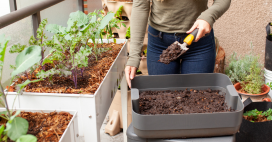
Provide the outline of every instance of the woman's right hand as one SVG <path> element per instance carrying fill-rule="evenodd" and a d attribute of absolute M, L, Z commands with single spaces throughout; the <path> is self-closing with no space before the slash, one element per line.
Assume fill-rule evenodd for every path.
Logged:
<path fill-rule="evenodd" d="M 131 88 L 131 81 L 136 75 L 137 68 L 132 66 L 126 66 L 125 68 L 125 72 L 126 78 L 129 88 Z"/>

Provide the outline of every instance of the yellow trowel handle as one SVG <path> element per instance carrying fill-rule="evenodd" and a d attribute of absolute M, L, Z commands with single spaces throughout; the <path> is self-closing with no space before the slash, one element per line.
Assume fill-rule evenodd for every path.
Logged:
<path fill-rule="evenodd" d="M 191 45 L 192 41 L 193 42 L 197 35 L 199 29 L 196 28 L 193 32 L 188 35 L 184 40 L 185 43 L 187 43 L 187 45 Z"/>

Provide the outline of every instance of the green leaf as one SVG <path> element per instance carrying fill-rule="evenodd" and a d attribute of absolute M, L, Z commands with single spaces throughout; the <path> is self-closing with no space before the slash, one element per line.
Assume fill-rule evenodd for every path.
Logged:
<path fill-rule="evenodd" d="M 6 127 L 8 137 L 12 140 L 15 141 L 23 135 L 25 135 L 27 133 L 28 129 L 28 122 L 27 120 L 20 117 L 16 117 L 16 118 L 11 121 L 11 123 L 9 120 L 6 124 L 7 129 Z"/>
<path fill-rule="evenodd" d="M 0 130 L 0 134 L 1 136 L 5 128 L 4 125 L 1 125 Z"/>
<path fill-rule="evenodd" d="M 50 24 L 46 26 L 46 30 L 49 32 L 57 34 L 58 32 L 59 34 L 59 25 L 55 24 Z"/>
<path fill-rule="evenodd" d="M 38 82 L 44 80 L 42 78 L 40 79 L 30 81 L 28 78 L 25 82 L 24 80 L 24 83 L 16 85 L 21 88 L 20 89 L 20 90 L 24 88 L 24 87 L 30 83 L 33 83 Z"/>
<path fill-rule="evenodd" d="M 9 120 L 13 120 L 16 116 L 20 114 L 21 111 L 16 111 L 16 113 L 15 114 L 11 116 Z"/>
<path fill-rule="evenodd" d="M 95 22 L 96 20 L 96 15 L 92 16 L 92 18 L 90 22 L 91 23 Z"/>
<path fill-rule="evenodd" d="M 125 27 L 127 26 L 123 23 L 121 24 Z"/>
<path fill-rule="evenodd" d="M 272 116 L 271 115 L 267 117 L 267 120 L 272 120 Z"/>
<path fill-rule="evenodd" d="M 35 136 L 28 134 L 27 135 L 23 135 L 16 140 L 16 142 L 37 142 L 37 138 Z"/>
<path fill-rule="evenodd" d="M 16 58 L 16 67 L 17 67 L 12 73 L 12 77 L 16 75 L 25 71 L 36 63 L 40 61 L 42 57 L 41 56 L 41 47 L 39 46 L 32 45 L 34 46 L 30 46 L 22 51 Z"/>
<path fill-rule="evenodd" d="M 101 30 L 105 28 L 105 26 L 109 24 L 110 20 L 112 20 L 113 16 L 114 18 L 114 13 L 110 13 L 106 15 L 101 21 L 101 23 L 98 29 Z"/>
<path fill-rule="evenodd" d="M 5 38 L 5 36 L 6 35 L 2 34 L 0 36 L 0 61 L 4 62 L 5 53 L 8 42 L 10 39 L 11 38 Z"/>
<path fill-rule="evenodd" d="M 46 64 L 47 63 L 53 64 L 53 61 L 48 58 L 45 58 L 43 61 L 42 65 Z"/>
<path fill-rule="evenodd" d="M 73 25 L 74 21 L 77 21 L 77 26 L 79 27 L 84 25 L 88 23 L 89 20 L 87 15 L 85 14 L 81 11 L 76 11 L 78 12 L 72 12 L 69 17 L 71 18 L 68 19 L 67 26 L 68 24 L 68 28 L 69 30 L 72 25 Z"/>
<path fill-rule="evenodd" d="M 66 41 L 67 40 L 72 40 L 71 36 L 68 34 L 65 36 Z"/>

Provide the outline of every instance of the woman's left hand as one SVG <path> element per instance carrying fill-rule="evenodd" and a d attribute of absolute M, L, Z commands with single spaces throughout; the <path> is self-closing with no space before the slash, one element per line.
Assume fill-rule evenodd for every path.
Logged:
<path fill-rule="evenodd" d="M 190 30 L 186 32 L 188 34 L 192 32 L 193 30 L 194 32 L 194 29 L 198 28 L 199 30 L 197 35 L 194 41 L 196 42 L 201 38 L 207 34 L 209 34 L 212 28 L 211 27 L 209 23 L 204 20 L 198 19 L 194 24 Z"/>

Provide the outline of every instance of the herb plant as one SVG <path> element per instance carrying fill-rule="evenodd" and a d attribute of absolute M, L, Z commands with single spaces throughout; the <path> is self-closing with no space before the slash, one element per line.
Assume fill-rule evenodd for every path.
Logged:
<path fill-rule="evenodd" d="M 20 111 L 13 112 L 12 109 L 11 111 L 7 102 L 6 97 L 9 91 L 5 92 L 2 84 L 0 84 L 1 96 L 2 99 L 1 104 L 3 101 L 6 109 L 6 111 L 0 112 L 0 117 L 5 120 L 7 121 L 6 125 L 1 125 L 0 128 L 0 141 L 4 141 L 6 142 L 9 138 L 14 141 L 19 142 L 36 142 L 37 138 L 35 136 L 27 134 L 29 123 L 28 125 L 28 121 L 20 117 L 15 117 L 20 114 Z M 10 84 L 11 84 L 13 80 L 15 75 L 19 74 L 26 71 L 28 68 L 32 66 L 42 58 L 41 55 L 41 48 L 38 46 L 29 46 L 21 51 L 16 58 L 16 69 L 12 72 L 11 77 L 12 78 Z M 2 76 L 2 71 L 4 60 L 6 47 L 9 40 L 4 35 L 0 35 L 0 70 L 1 68 L 0 77 L 0 81 Z M 24 87 L 30 83 L 36 82 L 41 80 L 27 80 L 23 83 L 18 85 L 19 89 L 18 94 Z M 10 86 L 9 85 L 7 90 L 9 90 Z"/>
<path fill-rule="evenodd" d="M 67 23 L 68 27 L 63 27 L 59 25 L 53 24 L 47 26 L 46 30 L 52 33 L 54 33 L 52 50 L 50 52 L 51 56 L 44 60 L 43 64 L 47 63 L 51 63 L 54 67 L 47 71 L 41 70 L 37 75 L 38 78 L 42 78 L 49 77 L 50 80 L 54 74 L 58 74 L 62 76 L 66 76 L 70 78 L 74 83 L 76 89 L 77 87 L 78 73 L 80 73 L 83 78 L 84 69 L 88 66 L 90 59 L 95 58 L 97 59 L 97 56 L 103 52 L 111 49 L 109 48 L 97 48 L 98 41 L 95 39 L 101 37 L 101 34 L 106 26 L 110 23 L 114 15 L 113 13 L 109 13 L 105 16 L 103 16 L 97 12 L 94 12 L 87 15 L 80 11 L 70 13 L 70 17 Z M 92 47 L 90 47 L 88 43 L 89 39 L 93 41 Z"/>
<path fill-rule="evenodd" d="M 236 53 L 235 52 L 231 55 L 229 64 L 225 71 L 226 75 L 230 78 L 233 84 L 240 82 L 242 87 L 245 92 L 252 94 L 257 94 L 261 93 L 261 88 L 264 83 L 263 80 L 263 74 L 262 65 L 258 62 L 259 58 L 259 57 L 253 54 L 253 47 L 251 43 L 251 49 L 252 49 L 250 54 L 246 55 L 242 58 L 237 57 Z"/>

